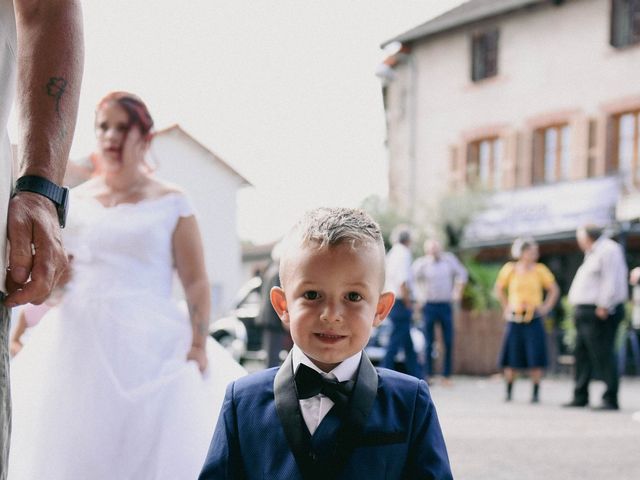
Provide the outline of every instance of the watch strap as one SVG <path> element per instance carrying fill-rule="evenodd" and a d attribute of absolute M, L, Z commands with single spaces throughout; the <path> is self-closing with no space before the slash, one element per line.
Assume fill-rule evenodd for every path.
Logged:
<path fill-rule="evenodd" d="M 61 205 L 63 202 L 65 193 L 64 188 L 50 181 L 43 177 L 32 175 L 26 175 L 19 178 L 16 182 L 15 191 L 26 191 L 42 195 L 50 199 L 57 205 Z"/>
<path fill-rule="evenodd" d="M 68 199 L 69 191 L 68 187 L 62 187 L 43 177 L 32 175 L 26 175 L 17 179 L 14 189 L 14 196 L 17 192 L 24 191 L 39 194 L 51 200 L 55 205 L 61 229 L 65 227 L 68 208 Z"/>

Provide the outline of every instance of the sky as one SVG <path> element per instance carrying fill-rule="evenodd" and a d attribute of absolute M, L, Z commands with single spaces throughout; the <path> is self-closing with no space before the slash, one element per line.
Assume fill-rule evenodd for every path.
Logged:
<path fill-rule="evenodd" d="M 128 90 L 144 98 L 159 129 L 177 123 L 248 179 L 254 187 L 243 188 L 238 195 L 238 232 L 240 239 L 262 244 L 276 239 L 285 232 L 305 210 L 318 206 L 357 206 L 369 195 L 387 196 L 387 153 L 384 146 L 385 126 L 380 83 L 374 71 L 385 55 L 379 44 L 459 4 L 462 0 L 201 0 L 175 1 L 87 0 L 83 2 L 85 37 L 85 69 L 75 138 L 70 158 L 84 157 L 94 149 L 93 113 L 96 102 L 110 90 Z"/>

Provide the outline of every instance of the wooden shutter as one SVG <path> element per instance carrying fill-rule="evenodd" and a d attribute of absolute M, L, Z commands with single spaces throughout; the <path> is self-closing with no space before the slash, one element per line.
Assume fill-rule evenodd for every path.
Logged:
<path fill-rule="evenodd" d="M 571 129 L 570 140 L 570 160 L 571 164 L 569 172 L 569 179 L 574 180 L 585 178 L 588 176 L 589 166 L 589 119 L 587 115 L 581 113 L 573 116 L 569 123 Z"/>

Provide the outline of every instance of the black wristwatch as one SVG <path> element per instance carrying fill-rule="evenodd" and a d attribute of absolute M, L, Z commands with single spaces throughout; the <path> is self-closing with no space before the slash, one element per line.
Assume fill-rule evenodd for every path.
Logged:
<path fill-rule="evenodd" d="M 46 197 L 52 201 L 56 208 L 61 229 L 65 227 L 68 209 L 69 195 L 69 188 L 60 186 L 43 177 L 32 175 L 26 175 L 17 179 L 13 194 L 22 191 L 36 193 Z"/>

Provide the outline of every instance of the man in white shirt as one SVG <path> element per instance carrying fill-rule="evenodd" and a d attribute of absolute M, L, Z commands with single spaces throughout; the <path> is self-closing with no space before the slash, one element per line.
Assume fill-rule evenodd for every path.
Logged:
<path fill-rule="evenodd" d="M 589 403 L 589 384 L 592 377 L 601 378 L 607 386 L 598 410 L 618 410 L 618 396 L 619 376 L 615 359 L 614 344 L 618 326 L 624 315 L 624 304 L 628 298 L 628 290 L 627 279 L 628 271 L 622 247 L 614 241 L 603 236 L 601 229 L 591 226 L 578 228 L 576 235 L 578 245 L 585 254 L 584 259 L 575 276 L 568 294 L 569 301 L 574 307 L 574 316 L 577 333 L 575 352 L 575 385 L 573 399 L 565 406 L 572 407 L 586 407 Z"/>
<path fill-rule="evenodd" d="M 395 363 L 395 357 L 399 350 L 403 350 L 405 355 L 405 365 L 407 373 L 418 378 L 422 378 L 422 369 L 418 363 L 410 333 L 412 321 L 413 288 L 412 255 L 410 248 L 411 238 L 410 230 L 404 226 L 398 226 L 393 233 L 394 244 L 387 254 L 386 259 L 386 289 L 395 293 L 395 301 L 392 309 L 388 317 L 392 324 L 392 330 L 382 367 L 394 369 Z"/>
<path fill-rule="evenodd" d="M 11 247 L 9 255 L 5 255 L 6 239 L 3 233 L 0 243 L 0 479 L 5 480 L 11 424 L 8 360 L 9 307 L 29 302 L 38 304 L 44 302 L 68 263 L 61 243 L 60 224 L 64 223 L 66 198 L 58 184 L 62 181 L 75 126 L 83 63 L 83 44 L 79 0 L 0 0 L 0 230 L 7 233 Z M 6 128 L 14 97 L 20 126 L 18 141 L 18 181 L 13 185 L 11 150 Z M 5 277 L 7 264 L 12 268 Z"/>
<path fill-rule="evenodd" d="M 442 333 L 445 354 L 444 356 L 443 375 L 447 384 L 452 372 L 452 356 L 454 332 L 453 323 L 453 302 L 459 301 L 468 278 L 468 272 L 454 254 L 443 251 L 441 244 L 436 239 L 428 239 L 424 245 L 425 255 L 414 262 L 412 268 L 420 301 L 424 303 L 422 309 L 424 320 L 424 327 L 426 343 L 426 358 L 425 373 L 427 377 L 432 376 L 432 358 L 435 324 L 439 322 Z"/>

